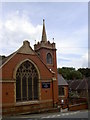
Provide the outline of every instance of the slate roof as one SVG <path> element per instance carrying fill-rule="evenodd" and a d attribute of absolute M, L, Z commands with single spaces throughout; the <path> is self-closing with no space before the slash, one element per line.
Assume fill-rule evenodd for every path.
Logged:
<path fill-rule="evenodd" d="M 68 84 L 64 78 L 63 78 L 61 74 L 58 74 L 58 85 L 68 85 Z"/>
<path fill-rule="evenodd" d="M 71 90 L 76 90 L 76 89 L 80 83 L 82 81 L 80 80 L 70 80 L 69 83 L 69 88 L 73 89 Z"/>
<path fill-rule="evenodd" d="M 80 83 L 76 89 L 77 90 L 85 90 L 89 88 L 90 90 L 90 77 L 88 78 L 84 78 Z"/>
<path fill-rule="evenodd" d="M 88 78 L 83 78 L 81 81 L 80 79 L 76 80 L 70 80 L 68 81 L 69 87 L 69 89 L 76 90 L 84 90 L 88 88 L 90 88 L 90 77 Z"/>

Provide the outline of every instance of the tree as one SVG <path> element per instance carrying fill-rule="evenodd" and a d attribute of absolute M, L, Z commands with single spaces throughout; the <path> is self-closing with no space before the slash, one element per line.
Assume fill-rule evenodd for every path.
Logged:
<path fill-rule="evenodd" d="M 90 68 L 79 68 L 78 71 L 81 72 L 84 77 L 90 77 Z"/>
<path fill-rule="evenodd" d="M 68 68 L 70 67 L 61 67 L 63 68 L 58 68 L 58 72 L 60 75 L 61 73 L 63 77 L 68 80 L 79 79 L 83 78 L 82 77 L 82 73 L 80 71 L 74 70 L 76 69 L 72 67 Z"/>
<path fill-rule="evenodd" d="M 70 79 L 73 79 L 71 80 L 76 79 L 82 79 L 82 75 L 79 71 L 73 70 L 75 71 L 71 71 L 70 74 Z"/>

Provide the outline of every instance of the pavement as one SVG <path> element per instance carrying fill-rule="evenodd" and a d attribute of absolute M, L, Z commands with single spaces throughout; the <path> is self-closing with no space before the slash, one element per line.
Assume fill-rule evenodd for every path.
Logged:
<path fill-rule="evenodd" d="M 10 120 L 19 120 L 23 119 L 28 120 L 33 120 L 44 119 L 42 120 L 46 119 L 50 119 L 51 117 L 51 119 L 55 118 L 59 119 L 60 118 L 83 118 L 83 119 L 81 120 L 85 120 L 84 119 L 85 118 L 88 118 L 88 110 L 74 111 L 69 111 L 65 110 L 67 111 L 63 110 L 62 112 L 50 113 L 35 114 L 22 115 L 9 117 L 7 119 L 5 118 L 2 119 L 4 120 L 8 120 L 6 119 Z"/>

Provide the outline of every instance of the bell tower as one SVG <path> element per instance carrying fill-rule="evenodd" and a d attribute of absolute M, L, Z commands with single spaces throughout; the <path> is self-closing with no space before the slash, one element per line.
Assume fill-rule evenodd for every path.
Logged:
<path fill-rule="evenodd" d="M 41 41 L 34 45 L 34 49 L 36 53 L 37 53 L 44 63 L 44 65 L 45 63 L 47 67 L 54 72 L 57 73 L 57 69 L 56 54 L 56 49 L 54 41 L 53 43 L 49 43 L 51 42 L 47 40 L 47 38 L 45 26 L 45 21 L 43 18 L 43 23 L 42 36 Z"/>
<path fill-rule="evenodd" d="M 34 49 L 35 51 L 42 60 L 43 62 L 48 68 L 52 73 L 52 82 L 53 90 L 52 88 L 53 93 L 53 97 L 54 103 L 55 105 L 58 101 L 58 89 L 57 74 L 57 66 L 56 53 L 56 49 L 54 41 L 53 42 L 52 44 L 48 39 L 47 41 L 47 38 L 45 26 L 45 21 L 43 18 L 43 25 L 42 34 L 41 41 L 34 45 Z"/>

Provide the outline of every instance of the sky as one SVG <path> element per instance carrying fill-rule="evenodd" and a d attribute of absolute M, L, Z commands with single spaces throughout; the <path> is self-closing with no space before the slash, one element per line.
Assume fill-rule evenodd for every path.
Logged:
<path fill-rule="evenodd" d="M 52 43 L 54 37 L 54 42 L 56 43 L 57 53 L 57 67 L 73 67 L 77 69 L 80 68 L 84 67 L 88 67 L 88 2 L 2 2 L 1 6 L 2 6 L 0 17 L 0 55 L 5 55 L 7 56 L 15 51 L 20 47 L 21 47 L 24 40 L 29 40 L 31 47 L 34 48 L 33 45 L 34 45 L 36 39 L 36 42 L 41 41 L 42 27 L 43 18 L 44 20 L 45 18 L 45 23 L 47 36 L 48 40 Z"/>

